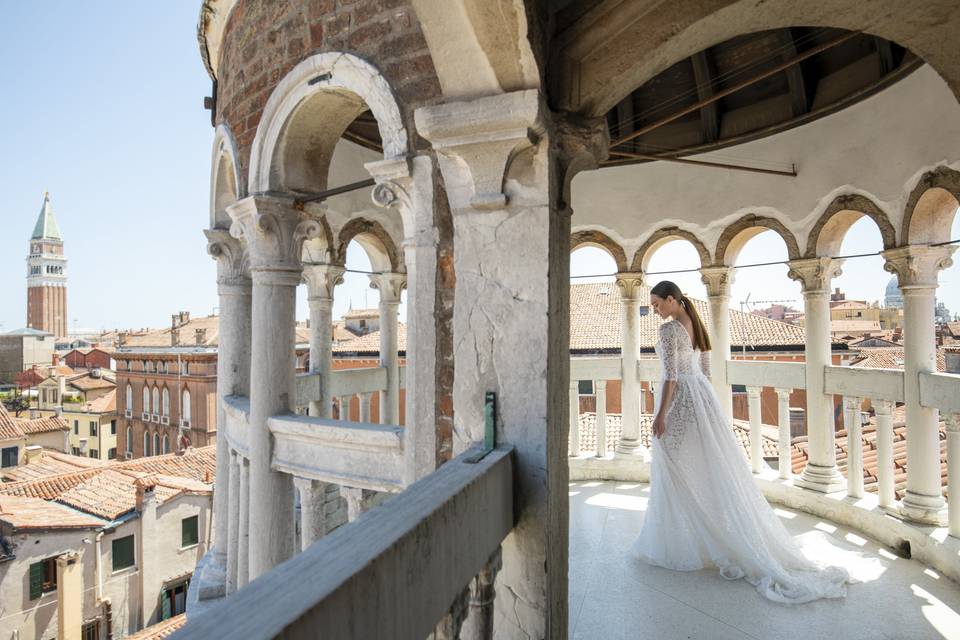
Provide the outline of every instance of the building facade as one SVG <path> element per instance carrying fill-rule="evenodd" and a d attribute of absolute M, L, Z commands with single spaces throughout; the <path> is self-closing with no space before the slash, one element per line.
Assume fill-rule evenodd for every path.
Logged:
<path fill-rule="evenodd" d="M 69 439 L 69 450 L 73 455 L 84 456 L 99 460 L 113 460 L 117 458 L 117 444 L 118 418 L 116 410 L 116 388 L 114 387 L 104 395 L 79 403 L 64 404 L 62 416 L 70 428 Z"/>
<path fill-rule="evenodd" d="M 64 244 L 50 202 L 49 193 L 45 193 L 40 213 L 30 240 L 30 249 L 27 261 L 28 270 L 27 275 L 28 296 L 27 327 L 49 332 L 55 336 L 66 336 L 68 323 L 67 300 L 67 262 L 64 251 Z"/>
<path fill-rule="evenodd" d="M 0 383 L 14 383 L 17 376 L 22 372 L 35 366 L 39 368 L 47 368 L 53 361 L 55 340 L 52 334 L 37 329 L 23 328 L 0 335 Z"/>

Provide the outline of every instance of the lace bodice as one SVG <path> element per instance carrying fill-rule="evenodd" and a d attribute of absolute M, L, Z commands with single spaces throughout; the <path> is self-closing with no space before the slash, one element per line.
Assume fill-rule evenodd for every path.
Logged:
<path fill-rule="evenodd" d="M 709 352 L 701 352 L 693 348 L 689 334 L 683 324 L 673 319 L 662 324 L 659 329 L 659 340 L 656 348 L 663 364 L 663 380 L 676 380 L 679 375 L 691 375 L 701 372 L 709 378 L 711 374 Z"/>

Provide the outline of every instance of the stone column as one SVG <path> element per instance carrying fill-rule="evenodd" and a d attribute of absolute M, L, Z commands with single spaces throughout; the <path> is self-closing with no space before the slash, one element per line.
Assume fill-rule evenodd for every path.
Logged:
<path fill-rule="evenodd" d="M 811 258 L 791 261 L 789 265 L 788 277 L 801 282 L 804 299 L 806 342 L 805 351 L 807 420 L 808 428 L 808 462 L 801 476 L 795 479 L 795 483 L 810 489 L 826 493 L 843 490 L 847 484 L 836 466 L 835 432 L 832 396 L 824 392 L 824 367 L 831 365 L 831 343 L 829 298 L 832 278 L 841 274 L 842 261 L 830 258 Z"/>
<path fill-rule="evenodd" d="M 938 525 L 945 525 L 946 517 L 940 474 L 940 447 L 937 409 L 922 406 L 920 402 L 919 374 L 926 372 L 936 372 L 935 320 L 934 313 L 938 271 L 952 265 L 951 256 L 957 247 L 950 245 L 936 247 L 930 246 L 907 246 L 883 252 L 886 270 L 897 274 L 904 301 L 904 392 L 907 430 L 907 486 L 900 510 L 904 517 L 915 522 Z"/>
<path fill-rule="evenodd" d="M 414 113 L 418 131 L 436 150 L 454 222 L 454 253 L 457 293 L 454 309 L 454 453 L 459 453 L 483 439 L 485 393 L 494 392 L 497 399 L 497 442 L 513 444 L 517 453 L 516 526 L 502 544 L 503 562 L 497 592 L 498 630 L 504 637 L 561 638 L 567 637 L 568 467 L 569 303 L 569 184 L 577 169 L 593 167 L 608 148 L 607 129 L 602 119 L 578 122 L 571 116 L 547 113 L 542 97 L 537 90 L 521 90 L 477 99 L 422 107 Z"/>
<path fill-rule="evenodd" d="M 302 278 L 300 259 L 303 240 L 321 235 L 320 224 L 294 208 L 292 200 L 266 196 L 250 196 L 228 207 L 228 212 L 234 221 L 232 232 L 243 237 L 247 245 L 253 279 L 250 420 L 248 438 L 250 474 L 249 483 L 249 537 L 254 543 L 249 546 L 249 579 L 253 580 L 293 555 L 295 542 L 295 521 L 292 477 L 271 469 L 272 437 L 267 426 L 267 419 L 274 415 L 290 413 L 293 408 L 295 373 L 292 357 L 295 346 L 295 309 L 296 289 Z"/>
<path fill-rule="evenodd" d="M 711 380 L 727 420 L 732 424 L 733 414 L 731 388 L 727 380 L 726 364 L 731 355 L 731 344 L 729 320 L 730 314 L 729 308 L 730 290 L 734 277 L 733 268 L 726 266 L 701 267 L 701 280 L 706 286 L 711 315 L 708 328 L 711 345 Z"/>
<path fill-rule="evenodd" d="M 241 588 L 249 582 L 249 516 L 250 512 L 249 473 L 249 462 L 242 456 L 238 456 L 239 484 L 239 504 L 238 509 L 239 517 L 237 575 L 237 589 Z"/>
<path fill-rule="evenodd" d="M 892 413 L 894 406 L 893 402 L 886 400 L 873 400 L 872 403 L 875 410 L 876 419 L 878 498 L 878 502 L 881 507 L 889 509 L 893 507 L 896 500 L 895 490 L 893 440 L 894 435 Z"/>
<path fill-rule="evenodd" d="M 791 445 L 792 442 L 791 433 L 789 399 L 792 390 L 784 388 L 775 389 L 778 399 L 778 429 L 779 433 L 778 446 L 778 470 L 780 479 L 788 479 L 792 476 Z"/>
<path fill-rule="evenodd" d="M 380 393 L 380 424 L 399 424 L 399 397 L 400 393 L 398 345 L 398 310 L 401 294 L 406 282 L 406 275 L 398 273 L 383 273 L 370 276 L 371 288 L 377 289 L 380 294 L 379 310 L 380 314 L 380 365 L 387 370 L 387 390 Z"/>
<path fill-rule="evenodd" d="M 496 550 L 482 570 L 470 583 L 469 613 L 461 630 L 461 639 L 466 640 L 489 640 L 493 638 L 494 624 L 494 605 L 496 576 L 502 567 L 502 557 L 500 549 Z"/>
<path fill-rule="evenodd" d="M 764 467 L 762 444 L 761 387 L 749 386 L 746 388 L 748 399 L 748 407 L 750 430 L 749 436 L 751 453 L 751 466 L 753 473 L 761 473 Z"/>
<path fill-rule="evenodd" d="M 847 435 L 848 448 L 847 459 L 847 474 L 848 496 L 859 499 L 863 497 L 864 493 L 863 465 L 862 430 L 860 408 L 862 404 L 862 399 L 858 397 L 847 396 L 843 397 L 844 424 Z"/>
<path fill-rule="evenodd" d="M 579 410 L 579 385 L 577 380 L 571 379 L 569 391 L 569 423 L 570 433 L 569 456 L 580 456 L 580 450 Z"/>
<path fill-rule="evenodd" d="M 325 535 L 325 516 L 326 488 L 325 484 L 316 480 L 304 478 L 294 478 L 294 484 L 299 493 L 301 509 L 301 551 L 305 550 L 316 541 Z"/>
<path fill-rule="evenodd" d="M 226 465 L 229 470 L 229 506 L 228 511 L 229 525 L 228 529 L 229 533 L 227 544 L 226 582 L 226 591 L 228 595 L 237 589 L 237 567 L 239 543 L 240 467 L 237 453 L 231 451 Z M 226 439 L 222 434 L 221 438 Z"/>
<path fill-rule="evenodd" d="M 372 392 L 359 393 L 359 416 L 358 421 L 362 423 L 370 423 L 370 418 L 371 410 Z"/>
<path fill-rule="evenodd" d="M 639 308 L 641 304 L 640 293 L 643 283 L 643 273 L 617 273 L 616 282 L 620 290 L 623 310 L 622 323 L 622 345 L 621 350 L 622 372 L 621 402 L 622 410 L 622 435 L 615 452 L 622 455 L 636 455 L 644 453 L 640 440 L 640 383 L 638 377 L 638 363 L 640 356 Z"/>
<path fill-rule="evenodd" d="M 596 409 L 596 438 L 597 446 L 596 457 L 603 457 L 607 456 L 606 427 L 606 380 L 594 380 L 595 389 Z"/>
<path fill-rule="evenodd" d="M 243 243 L 223 229 L 212 229 L 204 231 L 208 241 L 208 253 L 217 260 L 219 302 L 217 372 L 217 400 L 216 419 L 218 428 L 225 434 L 226 426 L 223 398 L 230 395 L 249 395 L 251 332 L 251 308 L 252 294 L 247 251 Z M 229 541 L 236 538 L 238 522 L 229 517 L 233 486 L 231 480 L 230 449 L 227 437 L 217 437 L 217 458 L 226 462 L 216 468 L 214 499 L 214 537 L 212 551 L 215 564 L 226 569 L 236 564 L 236 557 L 227 557 Z M 235 573 L 226 572 L 228 585 L 233 577 L 235 587 Z"/>
<path fill-rule="evenodd" d="M 332 399 L 330 393 L 330 379 L 332 368 L 332 330 L 333 324 L 332 315 L 333 295 L 335 286 L 343 283 L 344 267 L 331 264 L 316 264 L 303 267 L 303 278 L 308 287 L 308 301 L 310 313 L 310 343 L 309 347 L 310 371 L 320 376 L 320 398 L 310 402 L 308 414 L 315 417 L 330 418 L 332 413 Z"/>

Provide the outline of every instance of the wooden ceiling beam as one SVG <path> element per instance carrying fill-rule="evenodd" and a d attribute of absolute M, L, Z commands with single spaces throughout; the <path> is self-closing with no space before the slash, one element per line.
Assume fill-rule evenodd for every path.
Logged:
<path fill-rule="evenodd" d="M 707 102 L 714 94 L 713 80 L 714 76 L 711 62 L 708 57 L 706 49 L 692 56 L 692 61 L 698 100 L 705 103 L 700 110 L 701 127 L 703 143 L 710 143 L 719 139 L 720 131 L 720 120 L 718 103 L 714 101 Z"/>
<path fill-rule="evenodd" d="M 811 102 L 806 86 L 802 67 L 799 63 L 786 68 L 784 72 L 787 79 L 791 103 L 792 116 L 796 117 L 809 113 Z M 783 47 L 784 57 L 788 59 L 795 59 L 798 55 L 795 39 L 790 28 L 778 30 L 779 39 Z"/>

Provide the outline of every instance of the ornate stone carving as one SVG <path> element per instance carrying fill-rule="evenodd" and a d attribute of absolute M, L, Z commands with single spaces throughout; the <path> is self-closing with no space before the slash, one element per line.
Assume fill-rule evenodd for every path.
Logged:
<path fill-rule="evenodd" d="M 616 274 L 616 283 L 620 290 L 622 299 L 632 301 L 638 300 L 644 284 L 644 274 L 640 272 L 621 272 Z"/>
<path fill-rule="evenodd" d="M 406 287 L 406 274 L 398 273 L 383 273 L 379 274 L 372 274 L 369 276 L 371 283 L 371 288 L 379 290 L 381 303 L 399 303 L 402 290 Z"/>
<path fill-rule="evenodd" d="M 833 258 L 824 257 L 792 260 L 788 264 L 788 277 L 801 283 L 803 293 L 822 293 L 829 292 L 832 278 L 841 275 L 842 260 Z"/>
<path fill-rule="evenodd" d="M 889 250 L 881 253 L 885 260 L 884 269 L 897 275 L 901 289 L 920 288 L 935 288 L 937 284 L 937 276 L 940 270 L 948 268 L 953 264 L 952 255 L 957 248 L 953 245 L 932 246 L 924 245 L 918 246 L 907 246 Z"/>
<path fill-rule="evenodd" d="M 536 143 L 539 131 L 543 128 L 540 122 L 540 96 L 537 90 L 523 90 L 480 98 L 467 102 L 454 102 L 418 108 L 415 113 L 417 129 L 440 155 L 441 167 L 448 184 L 448 191 L 453 209 L 500 209 L 508 204 L 503 187 L 508 161 L 520 150 Z"/>
<path fill-rule="evenodd" d="M 308 286 L 308 299 L 332 300 L 335 286 L 344 282 L 343 277 L 345 270 L 343 266 L 332 264 L 315 264 L 303 266 L 303 280 Z"/>
<path fill-rule="evenodd" d="M 559 166 L 559 181 L 561 188 L 561 199 L 558 205 L 561 209 L 570 210 L 570 189 L 573 178 L 580 172 L 599 168 L 600 162 L 608 158 L 610 138 L 607 124 L 605 118 L 596 118 L 588 119 L 576 114 L 565 112 L 558 112 L 553 114 L 552 142 L 558 154 Z"/>
<path fill-rule="evenodd" d="M 723 266 L 717 266 L 713 267 L 703 267 L 700 269 L 701 279 L 706 288 L 708 297 L 728 297 L 730 294 L 730 287 L 733 283 L 734 279 L 734 271 L 731 267 Z"/>
<path fill-rule="evenodd" d="M 250 268 L 247 250 L 241 240 L 232 236 L 228 231 L 221 229 L 208 229 L 203 231 L 208 240 L 207 251 L 218 263 L 218 284 L 249 286 L 250 282 L 249 275 Z"/>
<path fill-rule="evenodd" d="M 232 236 L 245 240 L 248 251 L 251 271 L 255 274 L 272 274 L 274 279 L 284 280 L 284 284 L 299 284 L 301 265 L 300 258 L 304 241 L 322 236 L 323 228 L 319 221 L 297 210 L 292 199 L 267 196 L 250 196 L 228 207 L 228 212 L 233 221 L 230 231 Z M 284 272 L 295 274 L 295 277 L 280 276 Z"/>

